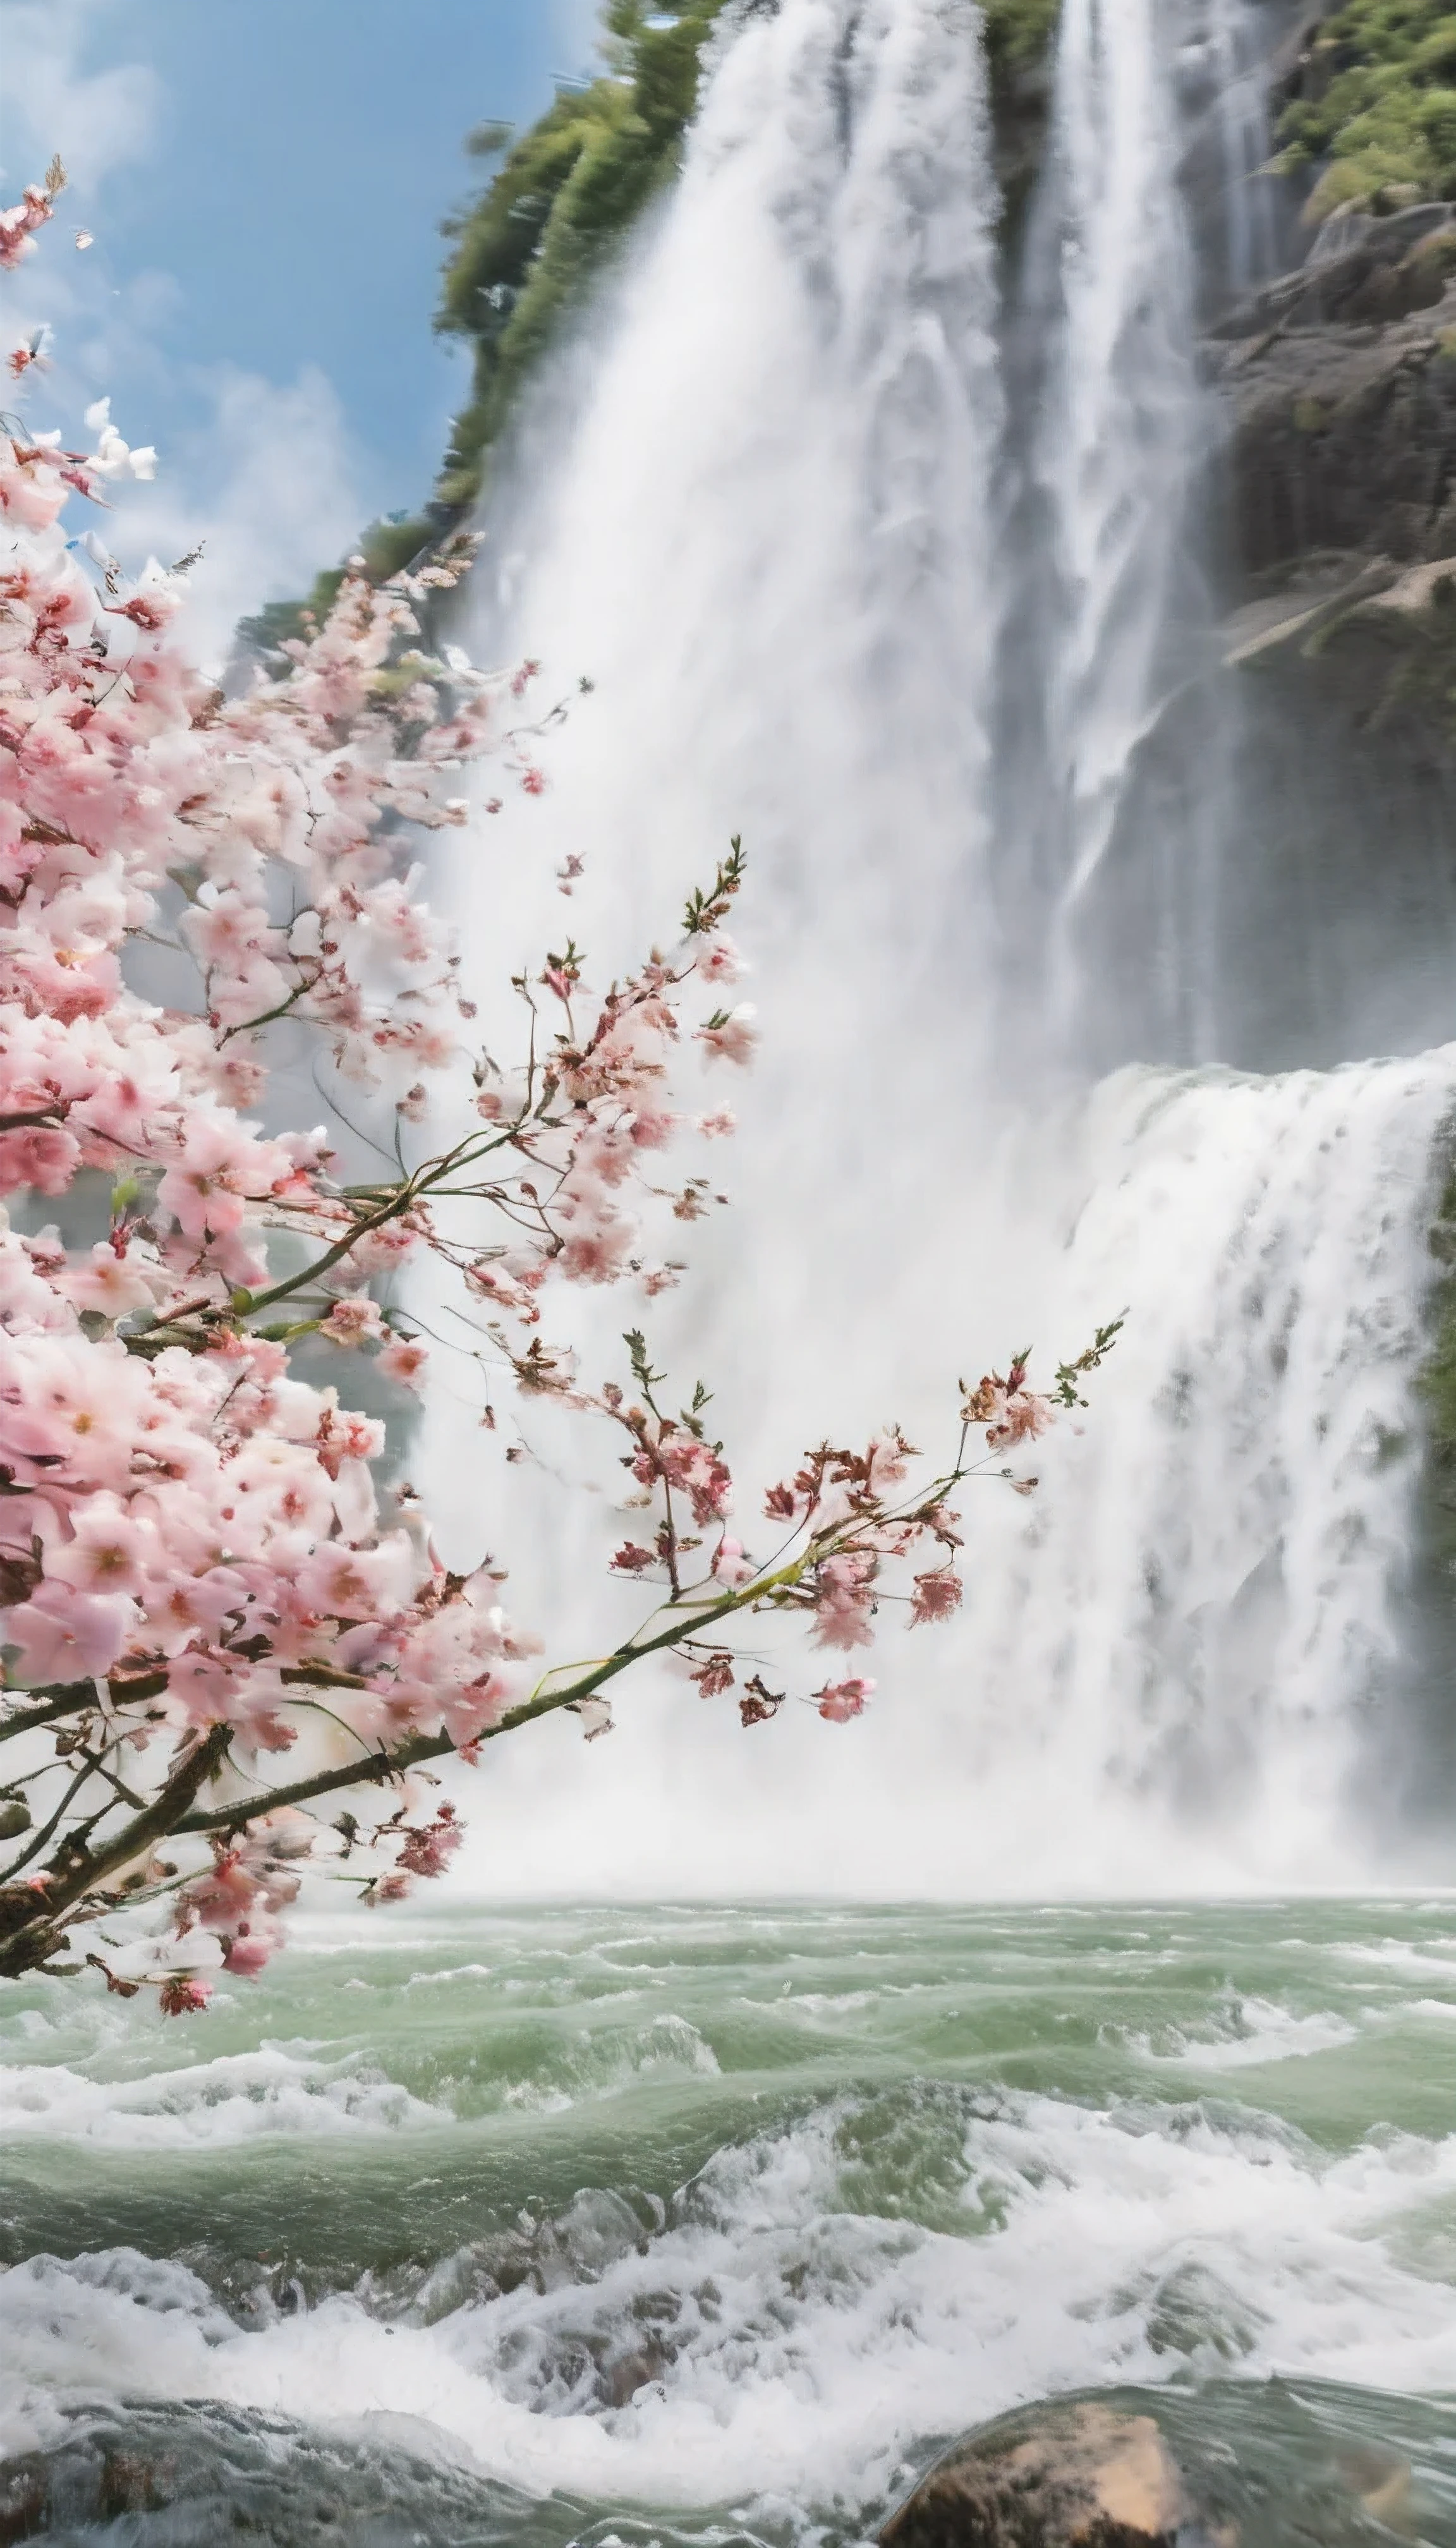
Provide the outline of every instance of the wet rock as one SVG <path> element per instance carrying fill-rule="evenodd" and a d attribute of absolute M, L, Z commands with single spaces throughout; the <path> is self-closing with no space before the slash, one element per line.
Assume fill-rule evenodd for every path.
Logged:
<path fill-rule="evenodd" d="M 1187 2494 L 1184 2480 L 1154 2417 L 1085 2403 L 1042 2408 L 956 2445 L 926 2477 L 880 2531 L 880 2548 L 1235 2548 L 1235 2533 L 1204 2527 Z"/>
<path fill-rule="evenodd" d="M 1322 225 L 1304 262 L 1217 319 L 1204 339 L 1204 365 L 1227 410 L 1227 482 L 1233 543 L 1245 571 L 1254 576 L 1328 549 L 1410 564 L 1442 557 L 1456 547 L 1456 219 L 1449 204 L 1429 202 L 1377 218 L 1367 210 L 1343 208 Z"/>
<path fill-rule="evenodd" d="M 1357 551 L 1410 564 L 1448 554 L 1456 544 L 1456 284 L 1443 280 L 1437 298 L 1395 318 L 1285 328 L 1209 348 L 1210 365 L 1226 404 L 1228 478 L 1235 545 L 1245 571 L 1258 572 L 1320 550 Z M 1456 256 L 1456 227 L 1436 234 L 1431 244 Z"/>
<path fill-rule="evenodd" d="M 46 2523 L 47 2490 L 46 2463 L 37 2454 L 12 2459 L 0 2472 L 0 2548 L 8 2548 L 41 2534 Z"/>
<path fill-rule="evenodd" d="M 1438 201 L 1380 219 L 1345 208 L 1325 220 L 1301 266 L 1277 279 L 1222 317 L 1208 331 L 1215 340 L 1238 340 L 1260 335 L 1272 327 L 1299 330 L 1397 318 L 1439 301 L 1443 287 L 1440 277 L 1456 263 L 1456 236 L 1450 205 Z"/>
<path fill-rule="evenodd" d="M 1311 560 L 1275 589 L 1239 607 L 1223 630 L 1225 663 L 1275 687 L 1291 714 L 1300 714 L 1300 686 L 1315 682 L 1347 736 L 1358 737 L 1365 750 L 1383 737 L 1409 774 L 1418 765 L 1448 779 L 1456 771 L 1456 557 L 1455 553 L 1404 568 L 1380 559 Z"/>

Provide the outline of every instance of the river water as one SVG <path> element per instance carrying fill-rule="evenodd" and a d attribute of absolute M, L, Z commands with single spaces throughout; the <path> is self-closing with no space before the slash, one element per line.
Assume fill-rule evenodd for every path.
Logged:
<path fill-rule="evenodd" d="M 347 1925 L 314 1914 L 294 1955 L 188 2026 L 70 1984 L 28 1984 L 3 2012 L 3 2448 L 47 2537 L 171 2547 L 244 2533 L 269 2540 L 563 2548 L 570 2539 L 844 2544 L 863 2538 L 949 2434 L 1051 2389 L 1167 2390 L 1221 2483 L 1246 2542 L 1456 2538 L 1456 1907 L 1446 1900 L 1291 1901 L 1263 1905 L 943 1910 L 866 1906 L 479 1909 L 466 1902 Z M 1394 2532 L 1350 2494 L 1371 2456 L 1409 2472 Z"/>

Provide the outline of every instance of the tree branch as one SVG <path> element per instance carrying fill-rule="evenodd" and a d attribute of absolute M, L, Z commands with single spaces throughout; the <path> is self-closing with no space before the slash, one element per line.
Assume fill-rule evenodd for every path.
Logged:
<path fill-rule="evenodd" d="M 97 1853 L 82 1852 L 68 1868 L 51 1871 L 43 1891 L 24 1886 L 0 1890 L 0 1927 L 20 1909 L 22 1916 L 0 1941 L 0 1976 L 15 1978 L 48 1958 L 61 1945 L 60 1923 L 67 1911 L 118 1869 L 172 1833 L 206 1779 L 221 1765 L 231 1739 L 232 1728 L 217 1725 L 188 1755 L 148 1807 L 127 1825 Z M 26 1902 L 38 1904 L 34 1917 L 24 1918 Z"/>
<path fill-rule="evenodd" d="M 65 1715 L 97 1707 L 98 1683 L 88 1681 L 64 1686 L 42 1704 L 0 1721 L 0 1744 Z M 165 1671 L 121 1681 L 108 1681 L 105 1684 L 113 1706 L 161 1695 L 169 1685 Z"/>
<path fill-rule="evenodd" d="M 478 1738 L 482 1743 L 593 1694 L 643 1657 L 668 1649 L 754 1602 L 781 1585 L 794 1581 L 811 1560 L 806 1557 L 746 1589 L 723 1594 L 709 1604 L 692 1604 L 689 1616 L 676 1616 L 655 1638 L 634 1638 L 558 1689 L 541 1688 Z M 451 1735 L 419 1736 L 392 1752 L 337 1766 L 251 1800 L 234 1800 L 230 1805 L 187 1815 L 170 1826 L 177 1836 L 235 1829 L 283 1807 L 307 1803 L 318 1795 L 399 1776 L 425 1761 L 442 1757 L 457 1748 Z"/>

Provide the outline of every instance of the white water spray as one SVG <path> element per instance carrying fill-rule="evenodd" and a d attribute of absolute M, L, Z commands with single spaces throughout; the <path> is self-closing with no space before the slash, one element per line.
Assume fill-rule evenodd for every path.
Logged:
<path fill-rule="evenodd" d="M 1063 1351 L 1124 1307 L 1130 1325 L 1080 1437 L 1064 1428 L 1030 1506 L 987 1484 L 968 1505 L 970 1595 L 956 1632 L 881 1638 L 874 1714 L 838 1741 L 804 1709 L 750 1738 L 676 1687 L 623 1700 L 618 1734 L 588 1756 L 563 1724 L 499 1749 L 486 1843 L 493 1886 L 943 1892 L 1344 1880 L 1355 1863 L 1345 1819 L 1361 1707 L 1385 1685 L 1399 1641 L 1391 1601 L 1413 1524 L 1410 1383 L 1419 1355 L 1429 1157 L 1456 1084 L 1452 1055 L 1271 1080 L 1132 1073 L 1050 1110 L 999 1085 L 987 1028 L 997 959 L 992 901 L 1021 846 L 991 839 L 995 518 L 1003 398 L 994 351 L 994 195 L 975 11 L 941 0 L 791 0 L 746 19 L 717 68 L 680 186 L 567 383 L 561 460 L 500 580 L 505 627 L 562 678 L 587 672 L 600 686 L 554 753 L 547 810 L 501 817 L 506 863 L 544 877 L 563 848 L 588 854 L 571 923 L 606 972 L 742 828 L 754 859 L 746 918 L 769 1059 L 746 1098 L 732 1219 L 700 1248 L 688 1306 L 653 1325 L 684 1383 L 705 1367 L 741 1473 L 762 1480 L 824 1429 L 900 1418 L 933 1448 L 954 1416 L 956 1376 L 1027 1340 Z M 1062 907 L 1092 892 L 1188 601 L 1187 493 L 1202 444 L 1172 86 L 1149 9 L 1068 0 L 1057 84 L 1060 153 L 1034 254 L 1057 280 L 1034 460 L 1060 602 L 1033 619 L 1063 830 Z M 602 1580 L 586 1533 L 517 1567 L 519 1607 L 554 1623 L 554 1650 L 601 1633 Z M 519 885 L 514 956 L 561 922 L 546 893 Z M 1187 942 L 1160 945 L 1148 919 L 1148 962 L 1191 961 Z"/>

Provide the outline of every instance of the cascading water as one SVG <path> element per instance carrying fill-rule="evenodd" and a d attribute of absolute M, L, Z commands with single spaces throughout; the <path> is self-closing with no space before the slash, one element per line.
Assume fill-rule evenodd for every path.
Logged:
<path fill-rule="evenodd" d="M 1217 159 L 1217 185 L 1223 212 L 1222 254 L 1211 258 L 1213 286 L 1226 299 L 1246 293 L 1275 270 L 1280 249 L 1276 199 L 1267 174 L 1272 142 L 1256 13 L 1249 0 L 1216 0 L 1206 26 L 1187 47 L 1179 63 L 1184 94 L 1195 113 L 1205 103 Z"/>
<path fill-rule="evenodd" d="M 1036 751 L 1045 775 L 1010 820 L 1042 827 L 1039 879 L 1048 896 L 1060 1000 L 1073 996 L 1069 932 L 1111 846 L 1134 755 L 1185 671 L 1173 646 L 1177 584 L 1188 575 L 1189 511 L 1202 419 L 1191 351 L 1192 267 L 1175 186 L 1179 136 L 1151 0 L 1066 0 L 1058 42 L 1048 164 L 1032 220 L 1025 287 L 1026 317 L 1042 358 L 1030 454 L 1031 515 L 1012 518 L 1045 552 L 1033 582 L 1036 615 L 1025 666 L 1041 707 Z M 1007 573 L 1023 581 L 1025 553 L 1007 559 Z"/>
<path fill-rule="evenodd" d="M 745 1101 L 731 1220 L 695 1250 L 695 1288 L 653 1331 L 685 1381 L 704 1364 L 741 1469 L 769 1476 L 826 1424 L 903 1419 L 923 1443 L 945 1433 L 957 1371 L 1025 1340 L 1063 1350 L 1124 1308 L 1130 1323 L 1082 1432 L 1055 1436 L 1037 1502 L 976 1492 L 966 1612 L 942 1640 L 882 1638 L 874 1714 L 836 1746 L 808 1715 L 750 1741 L 672 1691 L 642 1693 L 587 1762 L 559 1728 L 503 1750 L 486 1818 L 492 1883 L 725 1887 L 1061 1891 L 1138 1878 L 1171 1887 L 1344 1878 L 1370 1845 L 1349 1809 L 1381 1757 L 1387 1820 L 1411 1773 L 1388 1710 L 1403 1674 L 1395 1602 L 1414 1528 L 1411 1381 L 1420 1353 L 1430 1157 L 1456 1088 L 1451 1055 L 1269 1078 L 1127 1068 L 1089 1091 L 1076 1060 L 1219 1062 L 1220 1005 L 1209 915 L 1223 876 L 1212 661 L 1196 495 L 1212 437 L 1192 359 L 1194 272 L 1178 180 L 1190 45 L 1202 45 L 1198 115 L 1221 117 L 1219 63 L 1245 79 L 1227 6 L 1205 27 L 1069 0 L 1059 41 L 1051 167 L 1028 228 L 1020 302 L 998 360 L 994 191 L 975 10 L 940 0 L 786 0 L 743 13 L 726 35 L 680 188 L 532 421 L 561 446 L 544 500 L 498 529 L 497 633 L 599 684 L 554 754 L 547 813 L 502 818 L 517 956 L 554 925 L 538 886 L 560 847 L 588 853 L 571 922 L 605 971 L 741 828 L 755 861 L 745 919 L 767 1057 Z M 568 1651 L 601 1604 L 591 1516 L 578 1545 L 528 1556 L 518 1595 Z M 1153 731 L 1180 684 L 1205 703 L 1167 745 Z M 1022 590 L 1009 609 L 999 517 L 1012 523 Z"/>

